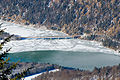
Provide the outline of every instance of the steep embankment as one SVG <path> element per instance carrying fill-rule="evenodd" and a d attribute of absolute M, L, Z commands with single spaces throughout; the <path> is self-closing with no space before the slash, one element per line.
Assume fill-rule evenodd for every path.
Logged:
<path fill-rule="evenodd" d="M 0 18 L 3 20 L 25 24 L 27 25 L 32 24 L 39 25 L 43 25 L 47 26 L 48 29 L 51 29 L 65 32 L 66 33 L 73 36 L 78 35 L 83 35 L 79 38 L 90 40 L 94 40 L 103 42 L 103 45 L 107 47 L 111 48 L 115 50 L 120 50 L 120 16 L 119 12 L 120 8 L 120 1 L 118 0 L 75 0 L 32 0 L 1 0 L 0 3 Z"/>

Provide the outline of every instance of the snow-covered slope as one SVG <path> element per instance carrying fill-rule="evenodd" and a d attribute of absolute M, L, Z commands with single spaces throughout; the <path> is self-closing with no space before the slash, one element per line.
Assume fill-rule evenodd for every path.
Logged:
<path fill-rule="evenodd" d="M 44 72 L 40 73 L 26 77 L 22 80 L 31 80 L 36 77 L 43 74 L 44 73 L 45 74 L 47 72 Z M 49 70 L 49 74 L 50 72 L 54 72 L 61 71 L 59 69 L 55 69 L 50 71 Z"/>
<path fill-rule="evenodd" d="M 11 51 L 10 51 L 11 53 L 18 52 L 29 51 L 46 50 L 56 50 L 73 51 L 90 52 L 100 52 L 112 54 L 118 54 L 114 51 L 109 49 L 102 46 L 100 45 L 102 44 L 97 42 L 84 40 L 76 39 L 70 39 L 54 40 L 45 40 L 39 39 L 41 40 L 32 39 L 34 40 L 25 40 L 11 41 L 4 46 L 4 49 L 11 47 L 12 47 Z M 11 34 L 20 35 L 18 36 L 27 37 L 38 37 L 42 36 L 46 37 L 51 36 L 69 36 L 66 34 L 61 32 L 49 30 L 39 29 L 34 28 L 27 26 L 22 25 L 8 22 L 2 21 L 0 21 L 0 23 L 4 23 L 3 24 L 1 28 L 3 29 L 6 28 L 6 30 L 5 31 Z"/>

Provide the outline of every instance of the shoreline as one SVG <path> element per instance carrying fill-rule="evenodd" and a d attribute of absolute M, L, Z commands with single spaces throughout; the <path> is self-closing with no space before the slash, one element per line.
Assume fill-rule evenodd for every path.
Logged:
<path fill-rule="evenodd" d="M 59 72 L 60 72 L 64 70 L 71 71 L 75 71 L 79 72 L 77 71 L 84 73 L 84 72 L 87 73 L 85 72 L 90 73 L 92 73 L 90 74 L 94 73 L 95 70 L 98 69 L 96 70 L 101 70 L 101 72 L 104 68 L 104 70 L 108 69 L 112 70 L 110 69 L 115 68 L 120 65 L 108 66 L 98 68 L 96 67 L 92 70 L 85 70 L 79 69 L 68 67 L 66 67 L 57 65 L 53 66 L 55 65 L 51 66 L 54 67 L 54 68 L 46 70 L 45 68 L 45 71 L 43 71 L 35 73 L 29 75 L 24 77 L 24 78 L 21 79 L 25 80 L 29 80 L 37 78 L 38 76 L 42 76 L 44 73 L 44 75 L 52 72 L 52 73 L 56 72 L 54 73 Z M 36 71 L 37 69 L 35 65 L 36 64 L 34 63 L 33 63 L 35 67 L 33 67 L 36 68 Z M 41 63 L 37 63 L 36 66 L 38 64 L 39 64 Z M 29 64 L 29 63 L 25 63 L 28 64 Z M 43 62 L 42 64 L 44 64 Z M 119 69 L 118 67 L 117 69 Z M 30 64 L 31 64 L 32 63 L 30 63 Z M 49 67 L 49 64 L 48 65 Z M 47 67 L 46 66 L 46 68 L 47 68 Z"/>
<path fill-rule="evenodd" d="M 109 50 L 114 51 L 115 55 L 119 55 L 119 51 L 120 50 L 116 51 L 115 50 L 102 45 L 102 42 L 97 41 L 93 40 L 81 39 L 81 38 L 77 40 L 82 40 L 87 41 L 94 42 L 98 44 L 100 45 L 98 46 L 103 46 L 104 48 L 108 48 Z M 29 28 L 27 29 L 32 29 L 41 30 L 41 29 L 35 27 L 32 27 L 36 25 L 27 25 L 21 24 L 16 24 L 18 25 L 22 26 L 21 25 L 23 26 L 21 27 Z M 55 30 L 46 29 L 45 30 L 52 31 L 61 32 L 66 35 L 69 35 L 65 33 L 64 32 Z M 0 21 L 5 22 L 11 23 L 11 22 L 6 21 L 2 20 L 0 20 Z M 12 23 L 15 24 L 17 23 L 13 22 Z M 43 30 L 45 29 L 42 29 Z"/>

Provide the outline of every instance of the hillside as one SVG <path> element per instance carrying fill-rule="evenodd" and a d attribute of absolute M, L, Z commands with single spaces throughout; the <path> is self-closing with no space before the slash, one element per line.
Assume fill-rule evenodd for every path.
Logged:
<path fill-rule="evenodd" d="M 82 70 L 66 67 L 61 66 L 53 64 L 46 63 L 48 64 L 42 63 L 32 63 L 29 62 L 25 63 L 19 63 L 16 68 L 17 69 L 13 70 L 12 74 L 18 73 L 19 70 L 19 73 L 29 67 L 33 67 L 34 68 L 30 69 L 28 73 L 26 73 L 26 76 L 30 77 L 28 76 L 32 75 L 31 76 L 39 73 L 42 73 L 41 75 L 38 76 L 32 79 L 33 80 L 120 80 L 120 63 L 119 65 L 111 66 L 113 67 L 109 66 L 98 68 L 95 67 L 94 70 L 91 71 L 87 70 Z M 47 71 L 53 70 L 55 69 L 59 69 L 61 71 L 54 72 L 50 72 L 50 73 Z M 47 73 L 43 73 L 41 72 L 45 72 Z M 11 77 L 15 77 L 13 76 L 11 75 Z"/>
<path fill-rule="evenodd" d="M 111 66 L 109 66 L 101 68 L 96 68 L 92 71 L 77 70 L 64 69 L 64 68 L 57 72 L 51 73 L 46 73 L 39 76 L 31 80 L 120 80 L 120 72 L 119 74 L 120 70 L 120 65 L 117 66 L 109 67 Z"/>
<path fill-rule="evenodd" d="M 21 23 L 27 25 L 32 24 L 36 26 L 34 27 L 40 27 L 40 25 L 44 25 L 49 29 L 61 31 L 66 33 L 72 36 L 81 35 L 80 39 L 94 40 L 102 42 L 104 46 L 111 48 L 115 50 L 120 50 L 120 13 L 119 15 L 120 9 L 120 1 L 118 0 L 1 0 L 0 3 L 0 19 L 7 21 Z"/>
<path fill-rule="evenodd" d="M 94 70 L 91 71 L 87 70 L 82 70 L 66 67 L 61 66 L 53 64 L 46 63 L 48 64 L 42 63 L 32 63 L 29 62 L 25 63 L 19 63 L 16 68 L 17 69 L 13 70 L 12 74 L 18 73 L 19 70 L 19 73 L 29 67 L 33 67 L 33 68 L 29 70 L 30 71 L 26 73 L 26 77 L 27 77 L 38 74 L 39 73 L 41 73 L 43 74 L 39 75 L 31 80 L 120 80 L 120 63 L 119 65 L 111 66 L 113 67 L 109 66 L 104 67 L 100 68 L 96 68 L 95 66 Z M 56 72 L 50 72 L 50 73 L 47 71 L 54 70 L 56 69 L 57 69 L 61 70 Z M 11 77 L 15 77 L 13 76 L 11 75 Z M 41 72 L 47 72 L 45 73 L 44 73 Z"/>

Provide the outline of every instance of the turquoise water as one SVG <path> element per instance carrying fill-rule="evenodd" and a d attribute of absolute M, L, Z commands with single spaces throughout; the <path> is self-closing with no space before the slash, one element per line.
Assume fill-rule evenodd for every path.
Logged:
<path fill-rule="evenodd" d="M 11 61 L 11 62 L 15 62 L 19 60 L 19 61 L 24 62 L 34 62 L 47 63 L 56 64 L 67 67 L 70 67 L 82 69 L 87 69 L 92 70 L 95 66 L 98 67 L 108 66 L 115 65 L 120 63 L 120 57 L 118 56 L 108 54 L 97 52 L 80 52 L 64 51 L 51 51 L 47 50 L 49 51 L 37 51 L 23 52 L 10 54 L 8 57 L 10 57 Z"/>

